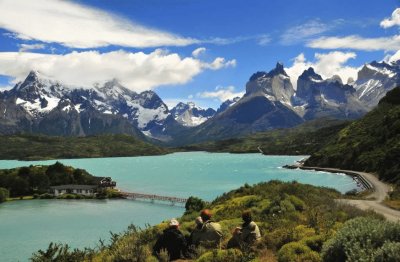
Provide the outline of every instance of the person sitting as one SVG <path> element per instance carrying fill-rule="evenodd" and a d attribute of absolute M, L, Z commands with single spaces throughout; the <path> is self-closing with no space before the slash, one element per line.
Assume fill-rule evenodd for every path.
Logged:
<path fill-rule="evenodd" d="M 194 228 L 189 237 L 188 244 L 188 246 L 193 246 L 195 247 L 199 245 L 199 242 L 201 234 L 201 230 L 203 226 L 203 221 L 201 217 L 200 216 L 195 219 L 195 221 L 196 227 Z"/>
<path fill-rule="evenodd" d="M 200 231 L 198 235 L 198 243 L 201 245 L 208 247 L 218 247 L 222 238 L 222 232 L 220 224 L 212 221 L 211 219 L 212 215 L 211 211 L 208 209 L 204 209 L 206 210 L 201 211 L 200 216 L 203 222 L 203 224 Z"/>
<path fill-rule="evenodd" d="M 227 248 L 242 248 L 245 246 L 251 246 L 261 239 L 261 234 L 259 228 L 255 222 L 252 219 L 251 211 L 245 211 L 242 214 L 243 225 L 240 227 L 235 228 L 234 232 L 232 237 L 228 242 Z"/>
<path fill-rule="evenodd" d="M 186 257 L 187 255 L 187 244 L 186 240 L 184 236 L 179 229 L 179 222 L 175 219 L 171 219 L 169 223 L 169 227 L 163 231 L 163 233 L 157 240 L 153 248 L 153 251 L 156 256 L 159 257 L 161 251 L 165 250 L 168 252 L 169 260 L 171 261 Z"/>

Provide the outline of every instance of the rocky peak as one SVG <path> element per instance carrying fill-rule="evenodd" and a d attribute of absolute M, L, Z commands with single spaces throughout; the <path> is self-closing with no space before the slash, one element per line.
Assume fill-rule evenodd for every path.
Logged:
<path fill-rule="evenodd" d="M 326 81 L 329 83 L 336 83 L 336 82 L 340 84 L 340 85 L 344 85 L 343 84 L 341 77 L 337 75 L 333 75 L 332 77 L 327 79 Z"/>
<path fill-rule="evenodd" d="M 223 102 L 217 110 L 216 114 L 217 113 L 218 114 L 223 112 L 240 100 L 240 97 L 236 97 L 232 99 L 229 99 Z"/>
<path fill-rule="evenodd" d="M 269 77 L 273 77 L 277 75 L 283 75 L 287 77 L 288 77 L 287 73 L 285 72 L 283 64 L 279 62 L 277 62 L 276 67 L 269 72 L 268 72 L 267 76 Z"/>
<path fill-rule="evenodd" d="M 196 103 L 190 102 L 184 103 L 180 102 L 173 108 L 172 108 L 170 112 L 174 119 L 179 123 L 184 126 L 196 126 L 201 124 L 214 116 L 216 112 L 215 110 L 211 108 L 205 109 L 199 107 L 194 104 Z"/>
<path fill-rule="evenodd" d="M 316 80 L 321 81 L 323 80 L 321 76 L 322 75 L 317 74 L 312 67 L 310 67 L 302 73 L 299 77 L 299 79 L 306 80 Z"/>
<path fill-rule="evenodd" d="M 145 108 L 153 109 L 160 108 L 166 113 L 167 113 L 168 109 L 164 102 L 162 100 L 154 91 L 148 90 L 147 91 L 141 92 L 138 96 L 140 105 L 144 107 Z"/>

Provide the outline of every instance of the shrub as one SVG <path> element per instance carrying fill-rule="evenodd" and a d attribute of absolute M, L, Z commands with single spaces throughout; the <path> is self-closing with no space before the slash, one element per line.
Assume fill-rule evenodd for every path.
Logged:
<path fill-rule="evenodd" d="M 301 240 L 300 242 L 305 245 L 309 247 L 312 250 L 318 252 L 320 252 L 322 248 L 325 238 L 323 235 L 316 235 L 308 237 L 307 237 Z"/>
<path fill-rule="evenodd" d="M 292 242 L 287 244 L 286 244 L 279 250 L 278 255 L 278 261 L 281 262 L 288 262 L 307 261 L 314 262 L 321 261 L 321 258 L 317 252 L 311 250 L 309 247 L 298 242 Z"/>
<path fill-rule="evenodd" d="M 399 260 L 400 248 L 400 243 L 396 242 L 385 242 L 382 247 L 379 249 L 377 251 L 374 255 L 374 261 L 385 261 L 394 262 Z"/>
<path fill-rule="evenodd" d="M 41 195 L 38 197 L 41 199 L 53 199 L 54 197 L 52 194 L 46 193 Z"/>
<path fill-rule="evenodd" d="M 81 250 L 75 249 L 71 250 L 69 246 L 64 244 L 60 244 L 50 243 L 46 251 L 40 250 L 33 254 L 31 261 L 34 262 L 57 261 L 78 261 L 91 260 L 94 253 L 94 251 L 89 249 Z"/>
<path fill-rule="evenodd" d="M 356 261 L 374 261 L 375 256 L 379 253 L 379 256 L 389 255 L 391 251 L 398 247 L 398 243 L 400 242 L 400 224 L 384 221 L 366 217 L 360 217 L 347 221 L 334 237 L 326 242 L 323 246 L 322 251 L 322 258 L 326 261 Z"/>
<path fill-rule="evenodd" d="M 7 189 L 0 187 L 0 203 L 4 202 L 9 196 L 9 191 Z"/>
<path fill-rule="evenodd" d="M 243 260 L 243 255 L 240 250 L 234 249 L 229 249 L 227 250 L 214 250 L 206 253 L 201 256 L 197 261 L 200 262 L 242 262 Z"/>

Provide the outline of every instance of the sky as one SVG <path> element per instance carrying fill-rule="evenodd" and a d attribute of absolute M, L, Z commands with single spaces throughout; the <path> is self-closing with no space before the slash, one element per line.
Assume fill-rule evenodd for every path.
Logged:
<path fill-rule="evenodd" d="M 283 63 L 295 89 L 297 77 L 311 65 L 324 79 L 338 74 L 345 83 L 350 78 L 356 79 L 358 70 L 366 63 L 373 61 L 391 61 L 400 59 L 400 9 L 400 1 L 384 0 L 268 0 L 250 0 L 246 1 L 224 0 L 122 0 L 115 1 L 85 0 L 66 1 L 56 0 L 0 0 L 0 90 L 8 89 L 24 79 L 31 70 L 36 70 L 46 77 L 58 80 L 72 87 L 89 87 L 94 84 L 116 79 L 124 86 L 135 91 L 154 90 L 170 108 L 179 102 L 193 101 L 199 106 L 216 108 L 227 99 L 243 95 L 246 83 L 252 74 L 258 71 L 269 71 L 279 62 Z"/>

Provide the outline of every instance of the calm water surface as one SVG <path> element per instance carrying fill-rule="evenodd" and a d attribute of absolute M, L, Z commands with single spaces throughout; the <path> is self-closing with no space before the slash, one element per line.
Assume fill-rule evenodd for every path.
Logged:
<path fill-rule="evenodd" d="M 118 188 L 131 191 L 185 197 L 193 195 L 200 197 L 206 200 L 211 200 L 225 192 L 239 187 L 245 183 L 251 184 L 274 179 L 285 181 L 291 181 L 296 180 L 302 183 L 332 187 L 345 192 L 357 187 L 350 177 L 342 175 L 311 171 L 282 169 L 281 166 L 292 163 L 302 158 L 298 156 L 263 156 L 259 154 L 236 154 L 191 152 L 189 153 L 178 153 L 162 156 L 58 160 L 64 164 L 85 169 L 95 176 L 111 176 L 117 183 Z M 155 224 L 172 217 L 180 216 L 185 211 L 181 207 L 128 200 L 33 200 L 8 202 L 0 205 L 0 261 L 27 261 L 33 251 L 46 248 L 51 241 L 67 243 L 73 247 L 96 246 L 99 239 L 109 239 L 109 231 L 120 232 L 126 229 L 129 224 L 134 224 L 140 226 L 147 224 Z M 46 161 L 18 161 L 0 160 L 0 168 L 11 168 L 20 166 L 44 164 L 52 164 L 56 160 Z"/>

